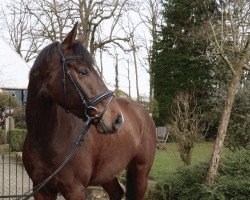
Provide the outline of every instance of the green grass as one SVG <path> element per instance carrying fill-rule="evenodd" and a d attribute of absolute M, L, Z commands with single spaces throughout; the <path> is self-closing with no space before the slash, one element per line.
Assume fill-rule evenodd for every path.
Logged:
<path fill-rule="evenodd" d="M 166 177 L 170 176 L 175 172 L 178 167 L 180 167 L 184 165 L 180 158 L 180 156 L 177 147 L 178 146 L 174 143 L 167 143 L 166 146 L 165 150 L 157 150 L 156 155 L 153 166 L 150 173 L 150 177 L 155 181 L 160 182 L 166 180 Z M 192 154 L 191 165 L 195 165 L 200 162 L 205 161 L 209 161 L 212 152 L 213 144 L 214 143 L 208 142 L 203 142 L 199 143 L 196 143 L 195 146 L 194 150 Z M 227 152 L 225 149 L 223 152 Z"/>

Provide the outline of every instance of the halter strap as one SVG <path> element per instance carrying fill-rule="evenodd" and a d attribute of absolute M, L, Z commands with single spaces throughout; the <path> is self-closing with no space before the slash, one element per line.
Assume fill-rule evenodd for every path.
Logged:
<path fill-rule="evenodd" d="M 95 121 L 100 120 L 108 108 L 110 104 L 113 97 L 113 92 L 109 90 L 106 91 L 97 96 L 92 99 L 89 99 L 86 93 L 79 85 L 72 75 L 68 66 L 67 67 L 67 62 L 70 61 L 79 60 L 83 60 L 83 56 L 69 56 L 65 57 L 63 54 L 61 46 L 59 42 L 57 44 L 57 50 L 61 60 L 63 68 L 63 82 L 64 102 L 65 110 L 67 110 L 67 89 L 66 85 L 67 85 L 66 81 L 66 77 L 69 79 L 76 91 L 76 92 L 80 98 L 81 102 L 81 103 L 85 108 L 85 110 L 91 107 L 95 108 L 97 110 L 95 107 L 97 105 L 101 102 L 109 97 L 110 97 L 110 99 L 103 110 L 100 115 L 95 117 L 96 119 Z M 86 119 L 86 121 L 89 117 L 85 112 L 83 117 L 87 118 Z"/>

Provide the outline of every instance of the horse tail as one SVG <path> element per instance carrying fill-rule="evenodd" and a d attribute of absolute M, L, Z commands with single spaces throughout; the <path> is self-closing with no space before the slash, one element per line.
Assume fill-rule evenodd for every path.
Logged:
<path fill-rule="evenodd" d="M 127 169 L 126 174 L 126 199 L 129 200 L 135 200 L 135 183 L 133 174 L 130 169 Z"/>

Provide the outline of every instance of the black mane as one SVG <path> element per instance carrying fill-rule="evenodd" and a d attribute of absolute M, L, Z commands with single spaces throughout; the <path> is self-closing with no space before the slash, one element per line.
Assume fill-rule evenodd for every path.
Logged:
<path fill-rule="evenodd" d="M 47 62 L 49 57 L 50 59 L 52 56 L 52 51 L 58 43 L 59 42 L 55 42 L 53 43 L 52 43 L 47 46 L 39 52 L 38 56 L 37 56 L 33 65 L 30 71 L 29 77 L 30 79 L 39 66 L 43 66 L 47 64 L 44 62 Z"/>
<path fill-rule="evenodd" d="M 86 48 L 77 40 L 74 44 L 73 46 L 73 50 L 76 56 L 81 56 L 82 58 L 86 63 L 87 64 L 91 66 L 93 66 L 94 61 L 92 56 Z"/>

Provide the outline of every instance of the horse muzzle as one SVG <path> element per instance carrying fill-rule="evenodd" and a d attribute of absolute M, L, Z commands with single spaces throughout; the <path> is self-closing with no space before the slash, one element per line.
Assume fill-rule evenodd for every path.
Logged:
<path fill-rule="evenodd" d="M 118 115 L 113 124 L 109 127 L 105 122 L 106 121 L 102 119 L 101 118 L 99 122 L 95 124 L 97 129 L 98 133 L 103 134 L 112 134 L 117 133 L 119 129 L 122 125 L 124 122 L 124 118 L 122 114 L 120 115 Z"/>
<path fill-rule="evenodd" d="M 124 118 L 123 115 L 119 115 L 112 126 L 112 129 L 113 133 L 116 133 L 121 126 L 124 122 Z"/>

